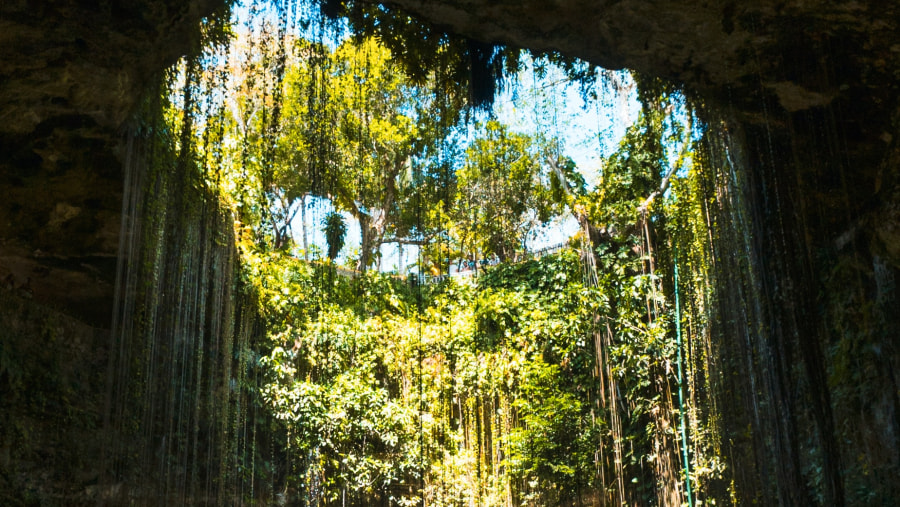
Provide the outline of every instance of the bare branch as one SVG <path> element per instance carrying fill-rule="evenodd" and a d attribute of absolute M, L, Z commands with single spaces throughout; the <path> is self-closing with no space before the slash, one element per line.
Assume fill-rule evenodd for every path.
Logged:
<path fill-rule="evenodd" d="M 430 243 L 434 236 L 431 235 L 422 239 L 402 238 L 382 238 L 381 244 L 387 244 L 391 243 L 405 245 L 413 245 L 422 246 L 426 245 Z"/>
<path fill-rule="evenodd" d="M 643 215 L 647 212 L 654 199 L 665 192 L 668 188 L 670 184 L 671 178 L 677 170 L 679 166 L 673 165 L 665 176 L 661 181 L 659 189 L 651 193 L 645 201 L 640 205 L 638 209 Z"/>

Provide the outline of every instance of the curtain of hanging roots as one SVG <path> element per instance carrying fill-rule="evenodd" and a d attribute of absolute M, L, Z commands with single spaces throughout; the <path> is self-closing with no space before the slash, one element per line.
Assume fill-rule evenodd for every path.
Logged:
<path fill-rule="evenodd" d="M 191 60 L 178 69 L 183 81 L 180 94 L 182 113 L 180 140 L 168 136 L 161 114 L 170 90 L 164 89 L 148 106 L 150 120 L 135 124 L 125 133 L 125 184 L 117 290 L 109 363 L 106 426 L 110 436 L 104 450 L 105 500 L 115 504 L 126 502 L 165 505 L 185 503 L 229 504 L 254 494 L 254 483 L 259 481 L 257 462 L 265 440 L 256 427 L 257 409 L 251 396 L 256 373 L 250 344 L 259 334 L 254 303 L 238 288 L 233 220 L 209 182 L 217 180 L 208 167 L 200 167 L 196 161 L 193 130 L 199 102 L 200 64 Z"/>

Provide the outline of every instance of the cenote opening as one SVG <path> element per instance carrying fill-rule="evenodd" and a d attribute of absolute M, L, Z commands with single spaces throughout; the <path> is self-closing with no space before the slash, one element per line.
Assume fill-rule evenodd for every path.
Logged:
<path fill-rule="evenodd" d="M 49 112 L 16 91 L 7 115 L 40 120 L 3 129 L 3 184 L 9 195 L 0 245 L 0 394 L 0 503 L 12 505 L 288 505 L 319 506 L 894 505 L 900 461 L 897 367 L 898 178 L 892 38 L 873 27 L 867 41 L 836 15 L 868 17 L 831 6 L 811 15 L 781 7 L 709 9 L 714 23 L 701 23 L 706 8 L 660 6 L 659 17 L 698 16 L 688 59 L 641 0 L 622 1 L 620 18 L 594 13 L 599 7 L 564 1 L 557 6 L 449 0 L 438 2 L 300 1 L 194 2 L 181 7 L 149 0 L 140 6 L 97 5 L 98 24 L 124 34 L 114 68 L 139 68 L 108 97 L 108 110 L 71 90 Z M 47 8 L 48 19 L 79 19 L 59 29 L 87 37 L 47 43 L 67 49 L 72 83 L 109 91 L 79 66 L 102 61 L 96 39 L 71 7 Z M 3 7 L 13 27 L 44 26 L 12 7 Z M 622 44 L 602 50 L 588 40 L 593 30 Z M 879 44 L 892 49 L 871 62 L 863 54 Z M 9 76 L 32 74 L 8 56 Z M 580 43 L 560 35 L 561 25 L 586 38 Z M 879 19 L 896 24 L 896 12 L 878 12 Z M 128 44 L 143 39 L 156 54 Z"/>

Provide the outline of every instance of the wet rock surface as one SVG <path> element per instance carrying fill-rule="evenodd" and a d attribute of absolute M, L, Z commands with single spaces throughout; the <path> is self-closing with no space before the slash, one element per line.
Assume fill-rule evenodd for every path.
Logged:
<path fill-rule="evenodd" d="M 35 299 L 99 325 L 108 325 L 120 223 L 122 187 L 122 163 L 117 153 L 121 127 L 164 69 L 199 43 L 199 20 L 223 4 L 217 0 L 174 1 L 152 0 L 133 2 L 79 1 L 31 2 L 16 0 L 0 4 L 0 155 L 0 280 L 7 279 L 16 287 L 27 287 Z"/>
<path fill-rule="evenodd" d="M 96 488 L 101 447 L 106 437 L 102 431 L 102 421 L 108 332 L 88 325 L 35 302 L 25 289 L 0 286 L 0 329 L 4 330 L 0 347 L 0 505 L 94 505 L 96 495 L 91 488 Z"/>

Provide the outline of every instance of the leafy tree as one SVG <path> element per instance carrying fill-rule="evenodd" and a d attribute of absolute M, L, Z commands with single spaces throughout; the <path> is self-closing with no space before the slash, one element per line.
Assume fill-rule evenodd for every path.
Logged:
<path fill-rule="evenodd" d="M 422 244 L 439 228 L 440 215 L 429 211 L 413 213 L 409 210 L 431 206 L 441 184 L 442 164 L 439 158 L 441 143 L 458 115 L 458 109 L 441 95 L 421 86 L 415 86 L 392 59 L 389 52 L 372 39 L 346 41 L 333 51 L 313 43 L 299 42 L 297 51 L 302 56 L 287 72 L 283 120 L 275 163 L 280 167 L 273 180 L 283 196 L 282 208 L 289 209 L 310 195 L 329 199 L 337 209 L 347 212 L 359 222 L 361 235 L 359 270 L 366 270 L 376 259 L 380 245 L 391 242 Z"/>
<path fill-rule="evenodd" d="M 553 201 L 548 171 L 543 161 L 550 149 L 536 137 L 511 132 L 496 120 L 490 120 L 480 130 L 481 134 L 467 150 L 465 163 L 457 172 L 457 204 L 455 215 L 457 240 L 474 254 L 484 257 L 496 256 L 502 261 L 515 259 L 517 252 L 525 251 L 525 239 L 536 226 L 547 223 L 560 209 Z"/>
<path fill-rule="evenodd" d="M 381 244 L 392 242 L 423 244 L 427 238 L 428 214 L 420 210 L 433 204 L 424 200 L 422 194 L 439 182 L 433 178 L 427 179 L 423 170 L 435 166 L 428 161 L 429 154 L 435 152 L 446 130 L 439 127 L 448 120 L 434 116 L 443 107 L 442 114 L 453 118 L 457 113 L 440 103 L 440 97 L 412 85 L 386 49 L 369 40 L 359 45 L 345 44 L 334 54 L 343 64 L 344 71 L 336 76 L 344 107 L 335 130 L 339 133 L 338 156 L 343 162 L 340 177 L 334 180 L 333 196 L 338 206 L 352 214 L 360 222 L 361 236 L 359 270 L 364 270 L 372 263 Z M 411 209 L 419 211 L 416 215 L 409 213 Z"/>

